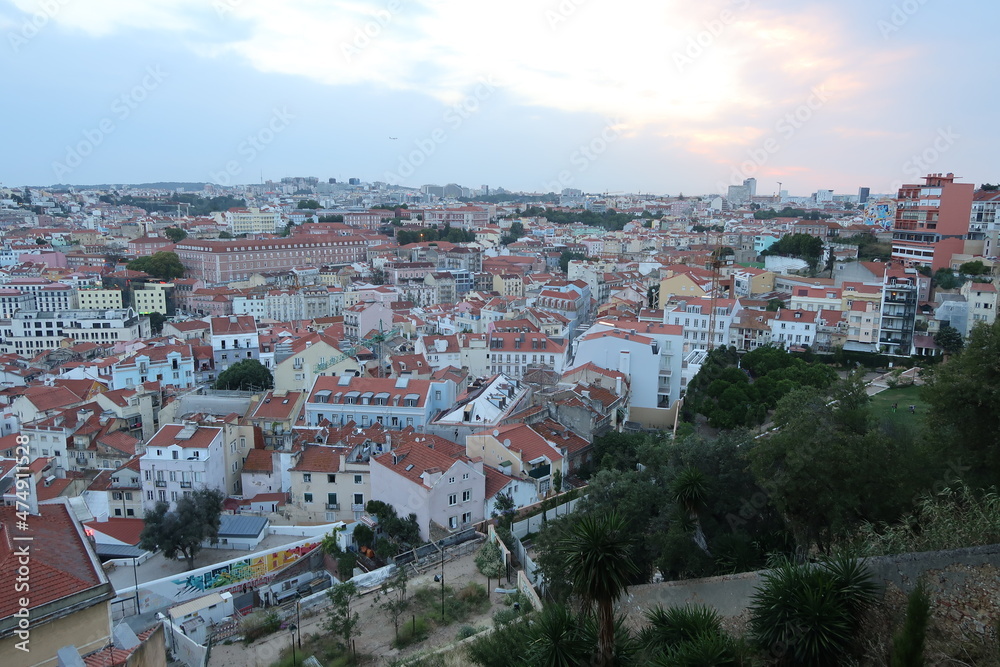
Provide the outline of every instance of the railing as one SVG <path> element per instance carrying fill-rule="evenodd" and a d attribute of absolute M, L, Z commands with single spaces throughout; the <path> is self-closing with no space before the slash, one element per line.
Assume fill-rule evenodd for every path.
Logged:
<path fill-rule="evenodd" d="M 167 482 L 164 480 L 156 480 L 154 485 L 158 488 L 164 488 L 167 486 Z"/>
<path fill-rule="evenodd" d="M 338 503 L 332 504 L 328 503 L 324 506 L 328 510 L 334 510 L 336 511 L 340 510 L 340 504 Z"/>
<path fill-rule="evenodd" d="M 352 504 L 351 506 L 351 510 L 355 512 L 361 512 L 365 511 L 365 505 L 363 504 Z"/>
<path fill-rule="evenodd" d="M 184 481 L 180 482 L 180 488 L 192 488 L 192 482 L 188 481 Z"/>

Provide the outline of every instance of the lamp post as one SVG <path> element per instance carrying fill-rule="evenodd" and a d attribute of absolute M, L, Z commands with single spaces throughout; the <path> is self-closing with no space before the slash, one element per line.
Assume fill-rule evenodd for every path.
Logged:
<path fill-rule="evenodd" d="M 444 549 L 441 547 L 441 574 L 433 576 L 435 581 L 440 581 L 441 585 L 440 599 L 441 607 L 441 619 L 444 623 Z"/>
<path fill-rule="evenodd" d="M 295 632 L 297 628 L 296 624 L 290 624 L 289 628 L 291 635 L 292 642 L 293 660 L 293 667 L 297 667 Z"/>
<path fill-rule="evenodd" d="M 296 600 L 296 612 L 297 624 L 300 629 L 301 627 L 300 610 L 300 600 L 298 597 Z M 301 628 L 298 632 L 297 639 L 298 647 L 301 648 Z"/>

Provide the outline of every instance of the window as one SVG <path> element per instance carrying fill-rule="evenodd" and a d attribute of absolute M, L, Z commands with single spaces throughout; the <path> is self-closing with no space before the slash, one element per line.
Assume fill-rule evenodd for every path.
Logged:
<path fill-rule="evenodd" d="M 311 483 L 311 474 L 309 473 L 303 473 L 303 482 L 306 483 Z"/>
<path fill-rule="evenodd" d="M 303 502 L 306 503 L 312 503 L 313 501 L 313 494 L 311 493 L 304 493 L 303 496 Z"/>
<path fill-rule="evenodd" d="M 126 501 L 131 501 L 132 499 L 132 493 L 130 492 L 125 492 L 124 497 Z"/>
<path fill-rule="evenodd" d="M 357 505 L 364 505 L 364 499 L 363 494 L 359 493 L 355 493 L 357 494 L 354 494 L 354 504 Z"/>
<path fill-rule="evenodd" d="M 327 501 L 328 509 L 334 509 L 338 504 L 338 499 L 336 493 L 327 493 Z"/>
<path fill-rule="evenodd" d="M 363 476 L 359 474 L 355 474 L 357 475 L 354 475 L 354 483 L 357 484 L 362 484 L 363 482 Z"/>
<path fill-rule="evenodd" d="M 453 516 L 449 518 L 449 529 L 453 530 L 458 528 L 458 518 L 457 516 Z"/>
<path fill-rule="evenodd" d="M 472 514 L 471 512 L 467 512 L 462 515 L 462 523 L 464 524 L 468 524 L 472 522 Z"/>
<path fill-rule="evenodd" d="M 147 492 L 147 500 L 152 501 L 154 500 L 154 493 L 152 490 L 148 491 Z"/>
<path fill-rule="evenodd" d="M 135 513 L 134 509 L 126 509 L 126 516 L 130 517 L 134 517 Z"/>
<path fill-rule="evenodd" d="M 122 516 L 122 512 L 121 509 L 115 509 L 114 511 L 114 515 L 117 517 L 121 517 Z"/>
<path fill-rule="evenodd" d="M 448 482 L 450 484 L 451 484 L 455 483 L 456 479 L 455 477 L 449 477 Z"/>
<path fill-rule="evenodd" d="M 113 500 L 122 500 L 124 495 L 120 492 L 113 492 L 112 495 Z"/>
<path fill-rule="evenodd" d="M 463 502 L 467 502 L 471 500 L 471 490 L 465 490 L 464 492 L 463 490 L 462 498 Z"/>
<path fill-rule="evenodd" d="M 451 506 L 457 505 L 457 494 L 449 494 L 448 499 L 448 505 Z"/>
<path fill-rule="evenodd" d="M 328 474 L 327 477 L 327 481 L 332 484 L 336 483 L 336 475 L 334 474 Z"/>
<path fill-rule="evenodd" d="M 463 473 L 462 478 L 464 480 L 470 479 L 469 478 L 469 473 Z"/>

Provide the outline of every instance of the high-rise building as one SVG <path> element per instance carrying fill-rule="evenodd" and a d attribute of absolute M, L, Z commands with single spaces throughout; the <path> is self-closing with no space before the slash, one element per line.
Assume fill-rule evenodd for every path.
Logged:
<path fill-rule="evenodd" d="M 743 181 L 743 185 L 747 188 L 749 196 L 750 198 L 756 196 L 756 189 L 757 183 L 756 178 L 751 177 Z"/>
<path fill-rule="evenodd" d="M 899 188 L 896 199 L 896 213 L 893 229 L 892 259 L 904 261 L 907 265 L 930 265 L 933 270 L 949 267 L 952 255 L 963 253 L 966 240 L 969 234 L 974 185 L 970 183 L 955 183 L 955 176 L 951 173 L 944 175 L 939 173 L 926 175 L 924 185 L 906 184 Z"/>
<path fill-rule="evenodd" d="M 863 205 L 867 203 L 869 199 L 870 195 L 870 187 L 860 187 L 858 194 L 858 204 Z"/>

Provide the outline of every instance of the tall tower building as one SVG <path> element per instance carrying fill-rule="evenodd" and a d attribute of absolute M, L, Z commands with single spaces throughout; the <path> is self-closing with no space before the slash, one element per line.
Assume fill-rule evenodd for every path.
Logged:
<path fill-rule="evenodd" d="M 907 184 L 900 187 L 896 199 L 896 213 L 893 229 L 892 258 L 908 265 L 930 265 L 934 271 L 950 266 L 952 255 L 964 253 L 965 242 L 969 234 L 974 185 L 970 183 L 955 183 L 955 176 L 951 173 L 944 175 L 938 173 L 925 176 L 923 185 Z"/>
<path fill-rule="evenodd" d="M 743 181 L 743 186 L 747 188 L 750 198 L 755 197 L 756 195 L 756 189 L 757 183 L 756 178 L 751 177 Z"/>
<path fill-rule="evenodd" d="M 863 205 L 867 203 L 870 197 L 870 187 L 860 187 L 858 194 L 858 204 Z"/>

